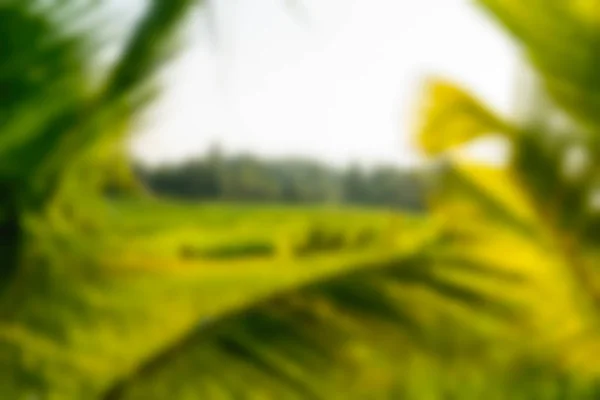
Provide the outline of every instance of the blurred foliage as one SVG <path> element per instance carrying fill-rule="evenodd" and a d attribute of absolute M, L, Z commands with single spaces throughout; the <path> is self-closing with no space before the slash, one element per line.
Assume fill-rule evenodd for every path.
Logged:
<path fill-rule="evenodd" d="M 599 205 L 597 84 L 596 80 L 600 11 L 593 0 L 479 0 L 480 4 L 509 28 L 531 62 L 534 79 L 526 85 L 535 93 L 522 118 L 500 117 L 464 90 L 438 79 L 429 85 L 416 138 L 424 151 L 440 162 L 428 178 L 428 215 L 418 217 L 391 211 L 348 208 L 220 203 L 195 204 L 146 196 L 130 167 L 122 141 L 153 89 L 153 77 L 174 44 L 176 29 L 192 7 L 192 0 L 152 0 L 102 83 L 95 82 L 90 66 L 101 32 L 80 27 L 97 15 L 98 1 L 7 0 L 0 7 L 0 45 L 0 86 L 10 94 L 0 100 L 0 220 L 2 275 L 0 294 L 0 396 L 9 399 L 380 399 L 399 398 L 596 399 L 600 392 L 598 250 Z M 512 155 L 504 167 L 480 166 L 447 151 L 489 134 L 501 135 L 510 145 Z M 261 181 L 261 163 L 246 159 L 241 177 Z M 348 187 L 357 194 L 365 175 L 357 168 L 347 172 Z M 239 189 L 238 176 L 225 169 L 222 183 L 226 190 Z"/>
<path fill-rule="evenodd" d="M 499 119 L 476 99 L 450 83 L 439 80 L 432 80 L 428 85 L 425 91 L 427 95 L 423 102 L 423 106 L 420 112 L 425 118 L 421 118 L 422 126 L 417 127 L 419 147 L 430 156 L 434 156 L 472 141 L 491 132 L 497 134 L 512 135 L 512 128 Z M 438 134 L 442 130 L 444 134 Z"/>

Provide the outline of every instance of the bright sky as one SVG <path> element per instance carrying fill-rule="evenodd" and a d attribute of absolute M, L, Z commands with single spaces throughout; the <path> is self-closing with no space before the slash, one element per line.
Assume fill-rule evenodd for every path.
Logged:
<path fill-rule="evenodd" d="M 295 13 L 284 7 L 290 0 L 212 0 L 216 10 L 216 43 L 210 37 L 205 12 L 199 11 L 191 21 L 187 46 L 182 56 L 167 72 L 164 95 L 145 120 L 132 144 L 133 154 L 150 163 L 173 161 L 203 152 L 211 143 L 218 141 L 228 151 L 250 151 L 266 156 L 307 155 L 337 164 L 344 164 L 352 160 L 368 164 L 379 163 L 409 164 L 415 161 L 417 152 L 411 147 L 410 130 L 420 85 L 428 74 L 447 77 L 465 85 L 502 112 L 510 112 L 516 57 L 512 44 L 490 19 L 467 0 L 297 0 L 306 8 Z"/>

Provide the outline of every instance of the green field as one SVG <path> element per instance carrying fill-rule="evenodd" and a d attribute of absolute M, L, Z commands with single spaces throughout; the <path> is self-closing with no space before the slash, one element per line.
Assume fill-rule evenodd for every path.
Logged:
<path fill-rule="evenodd" d="M 7 378 L 0 385 L 0 392 L 14 398 L 25 389 L 56 394 L 54 398 L 87 398 L 105 390 L 119 377 L 127 376 L 155 353 L 184 337 L 204 321 L 241 309 L 281 292 L 316 282 L 326 281 L 328 277 L 367 268 L 378 268 L 409 253 L 427 233 L 420 218 L 373 210 L 349 210 L 308 207 L 255 206 L 228 204 L 184 205 L 147 200 L 109 203 L 97 212 L 93 229 L 86 234 L 58 230 L 51 235 L 43 231 L 44 240 L 35 240 L 35 251 L 31 251 L 30 269 L 43 269 L 43 278 L 36 274 L 34 279 L 24 272 L 16 277 L 23 285 L 16 285 L 4 294 L 0 335 L 0 363 Z M 411 230 L 414 243 L 403 238 L 402 230 Z"/>
<path fill-rule="evenodd" d="M 39 237 L 32 237 L 27 266 L 16 276 L 15 283 L 3 294 L 0 329 L 0 393 L 8 399 L 31 394 L 45 394 L 47 399 L 295 399 L 346 399 L 445 398 L 477 399 L 495 393 L 499 399 L 520 395 L 553 399 L 565 390 L 580 390 L 577 383 L 564 383 L 559 370 L 543 367 L 524 349 L 531 345 L 521 329 L 511 322 L 512 311 L 495 305 L 494 298 L 507 302 L 502 286 L 517 279 L 509 274 L 454 266 L 449 274 L 435 268 L 422 258 L 424 249 L 439 239 L 434 219 L 379 210 L 228 204 L 182 204 L 148 199 L 107 202 L 79 222 L 85 229 L 66 223 L 40 224 Z M 493 241 L 488 244 L 499 248 L 495 257 L 483 246 L 486 263 L 505 258 L 506 250 Z M 529 297 L 539 296 L 528 290 Z"/>

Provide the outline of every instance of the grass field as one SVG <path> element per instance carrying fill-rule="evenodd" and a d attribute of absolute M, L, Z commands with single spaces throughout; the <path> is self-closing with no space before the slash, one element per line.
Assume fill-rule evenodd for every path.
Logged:
<path fill-rule="evenodd" d="M 121 377 L 129 375 L 154 354 L 176 342 L 204 323 L 290 289 L 325 280 L 331 276 L 380 265 L 402 257 L 427 237 L 427 228 L 418 218 L 375 210 L 223 204 L 185 205 L 146 200 L 110 203 L 95 215 L 92 229 L 81 231 L 58 230 L 52 234 L 40 232 L 40 238 L 32 238 L 26 269 L 16 277 L 17 283 L 2 297 L 0 331 L 0 392 L 3 398 L 19 398 L 27 393 L 51 393 L 50 399 L 77 398 L 94 398 Z M 410 241 L 400 232 L 411 230 Z"/>
<path fill-rule="evenodd" d="M 523 332 L 538 332 L 511 320 L 513 311 L 496 307 L 495 300 L 519 299 L 536 313 L 540 327 L 555 326 L 550 336 L 580 328 L 579 315 L 565 312 L 562 320 L 555 319 L 556 307 L 570 308 L 570 293 L 550 270 L 544 254 L 534 251 L 528 259 L 523 252 L 529 236 L 506 236 L 493 225 L 480 227 L 494 233 L 489 239 L 470 243 L 464 269 L 432 268 L 421 256 L 424 248 L 439 239 L 435 219 L 380 210 L 214 203 L 178 204 L 148 199 L 110 202 L 83 216 L 50 215 L 53 224 L 28 222 L 32 227 L 23 267 L 0 301 L 0 398 L 83 399 L 122 400 L 263 399 L 358 399 L 523 398 L 558 399 L 571 391 L 578 398 L 593 398 L 592 388 L 567 379 L 556 365 L 532 357 L 527 347 L 544 345 Z M 514 274 L 517 270 L 537 278 L 538 289 Z M 521 257 L 506 258 L 513 248 L 520 248 Z M 484 269 L 504 264 L 506 271 Z M 550 297 L 557 306 L 547 307 Z"/>
<path fill-rule="evenodd" d="M 555 321 L 556 307 L 548 307 L 548 298 L 565 309 L 572 306 L 562 278 L 550 274 L 549 265 L 526 236 L 509 236 L 493 224 L 479 227 L 490 232 L 489 239 L 470 243 L 466 269 L 433 269 L 424 258 L 411 263 L 429 244 L 439 240 L 436 219 L 381 210 L 213 203 L 201 204 L 169 203 L 151 199 L 106 202 L 101 206 L 86 205 L 86 214 L 71 215 L 57 208 L 48 218 L 53 223 L 38 223 L 32 217 L 24 266 L 0 301 L 0 398 L 20 399 L 39 394 L 44 399 L 144 399 L 333 399 L 444 398 L 479 399 L 483 397 L 558 399 L 568 389 L 582 398 L 578 382 L 562 381 L 561 369 L 542 360 L 536 361 L 525 348 L 543 344 L 524 334 L 527 328 L 511 321 L 511 311 L 495 307 L 494 300 L 518 299 L 531 306 L 540 319 L 540 327 L 555 326 L 550 336 L 581 328 L 578 314 L 564 313 L 565 318 Z M 516 271 L 534 276 L 541 288 L 526 285 Z M 485 269 L 504 264 L 505 272 Z M 506 258 L 518 248 L 521 257 Z M 530 247 L 533 252 L 529 258 L 523 252 Z M 468 230 L 466 221 L 459 226 Z"/>

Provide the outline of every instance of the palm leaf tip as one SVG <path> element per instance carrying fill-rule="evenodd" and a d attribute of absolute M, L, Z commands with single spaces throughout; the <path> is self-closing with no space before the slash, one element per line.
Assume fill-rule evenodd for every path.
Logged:
<path fill-rule="evenodd" d="M 106 99 L 113 100 L 137 91 L 147 83 L 147 79 L 161 66 L 172 47 L 174 38 L 173 33 L 178 29 L 183 18 L 187 16 L 195 0 L 154 0 L 150 2 L 145 16 L 136 28 L 120 60 L 114 69 L 112 74 L 107 83 L 105 93 Z"/>
<path fill-rule="evenodd" d="M 421 103 L 420 118 L 417 125 L 417 146 L 429 156 L 436 155 L 484 136 L 491 134 L 501 134 L 507 136 L 512 135 L 514 128 L 497 116 L 474 97 L 455 85 L 439 79 L 433 79 L 426 83 L 423 98 Z"/>

